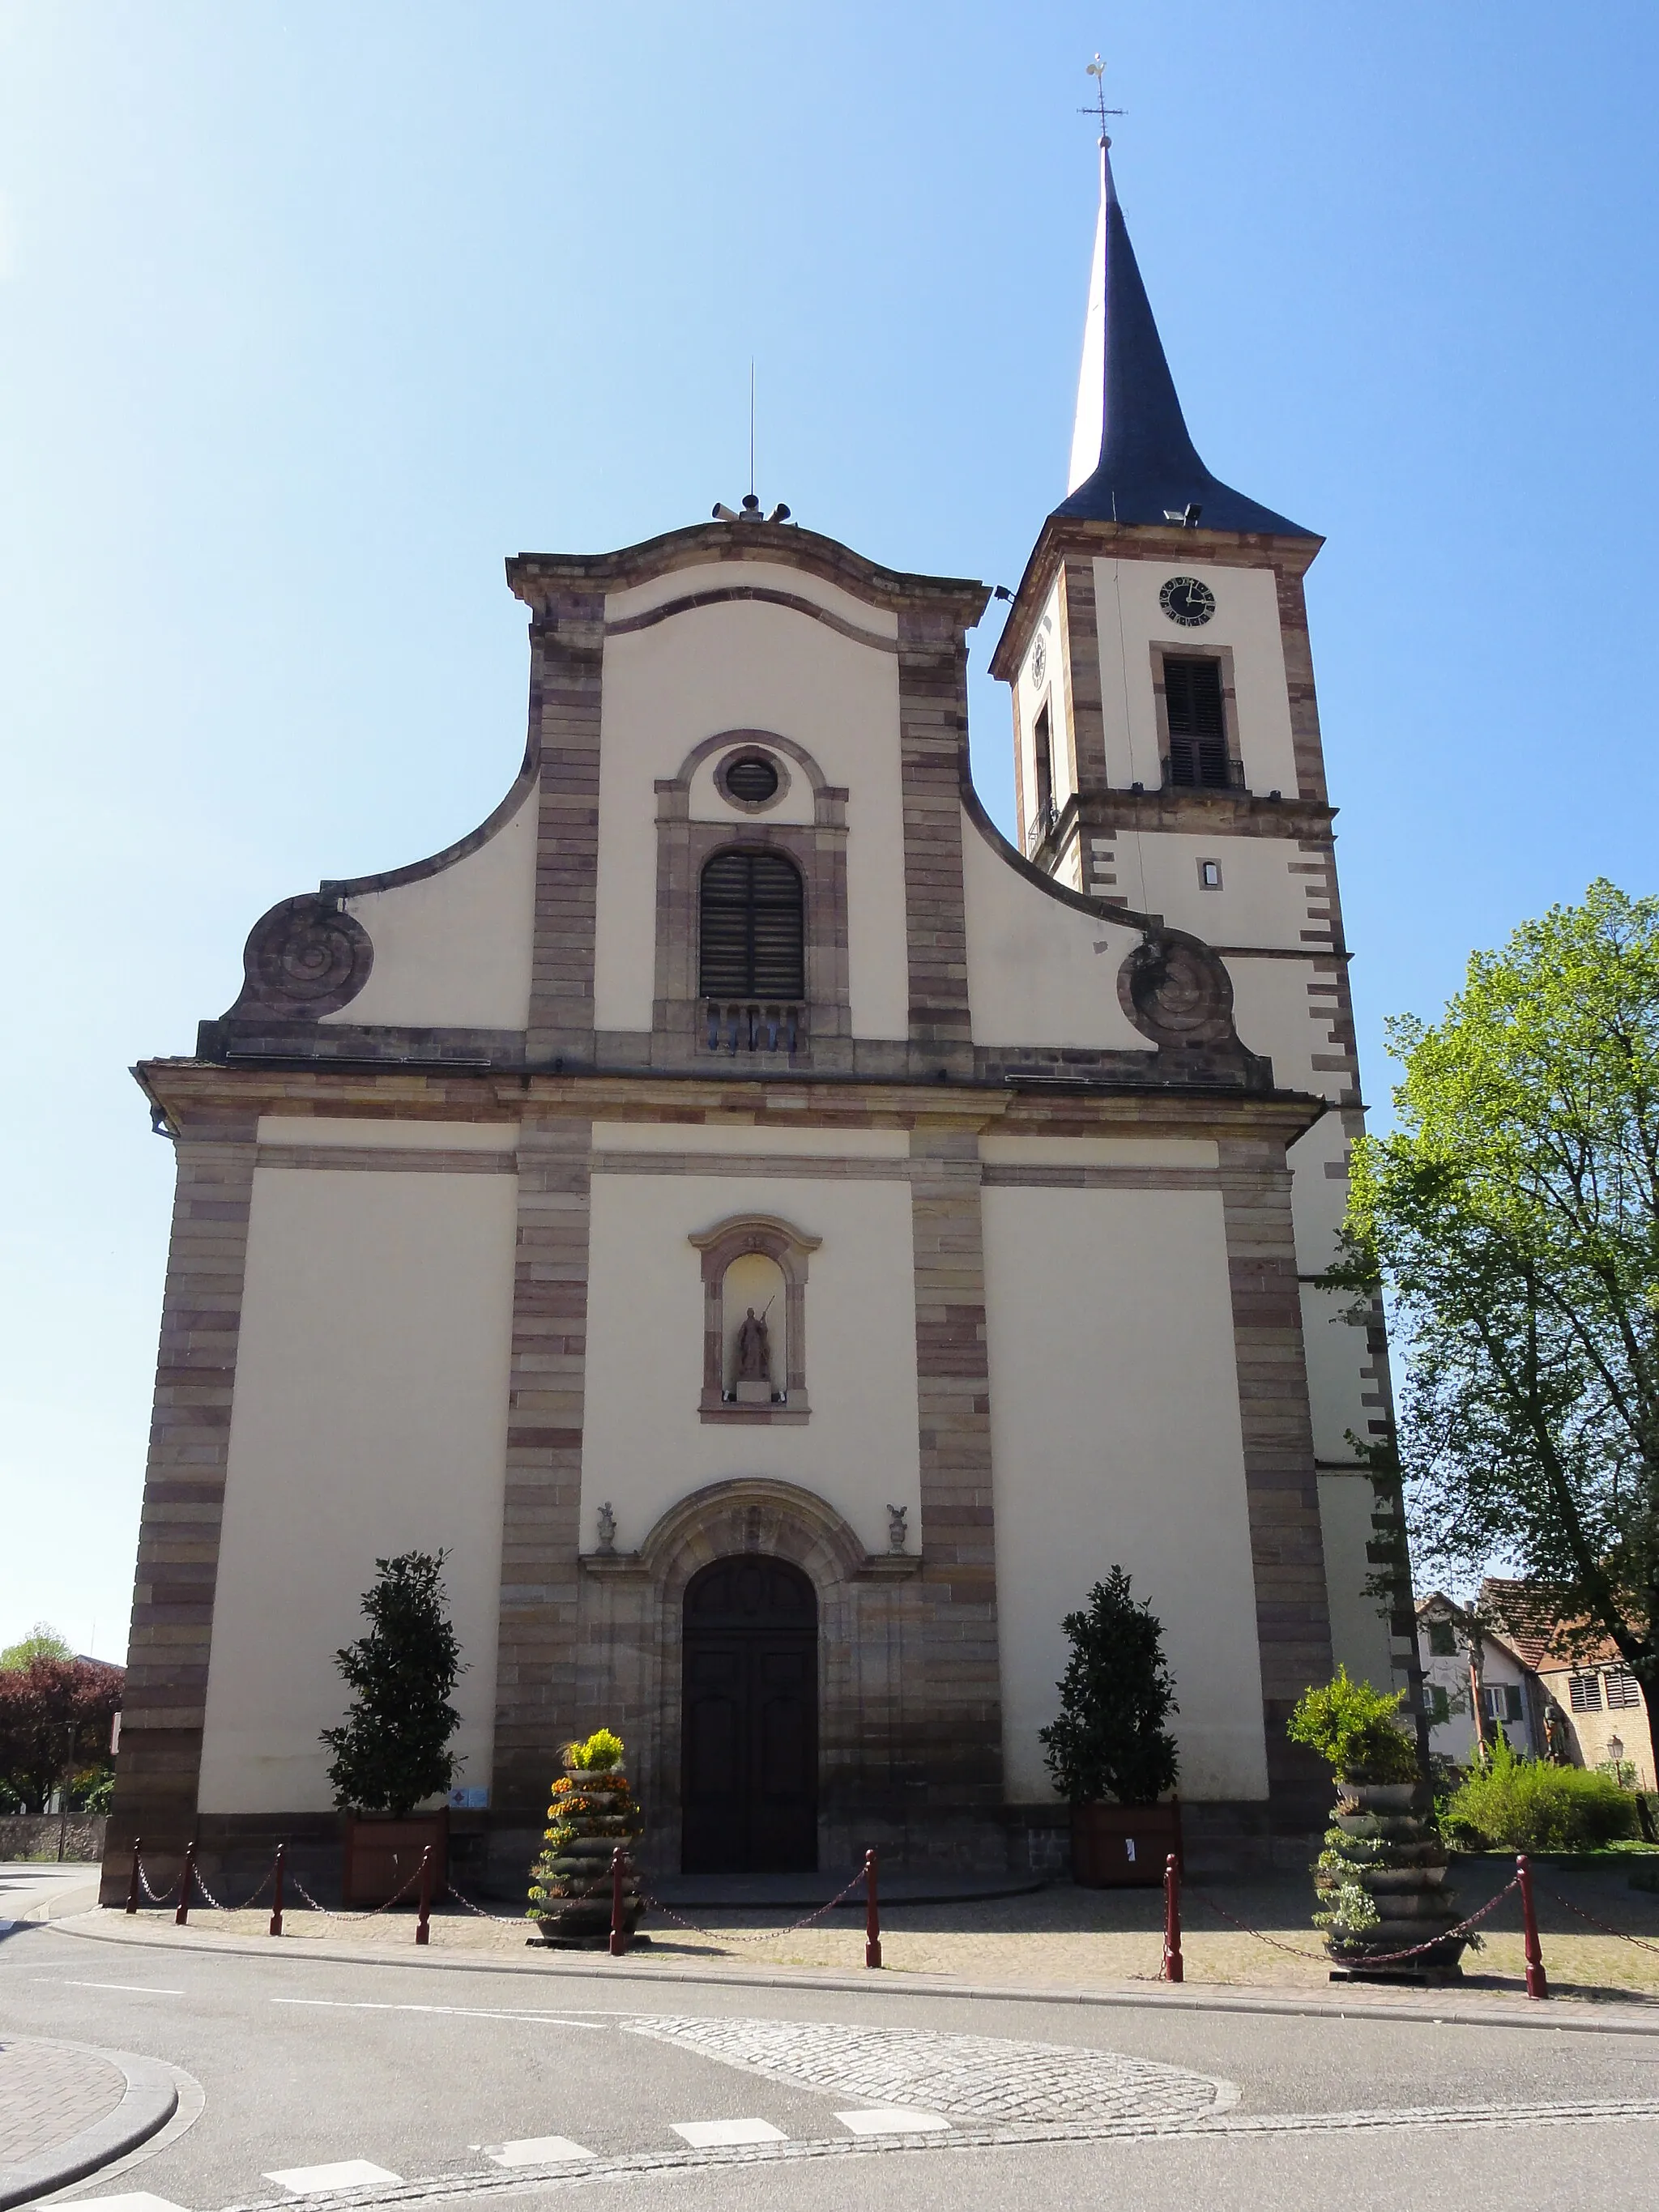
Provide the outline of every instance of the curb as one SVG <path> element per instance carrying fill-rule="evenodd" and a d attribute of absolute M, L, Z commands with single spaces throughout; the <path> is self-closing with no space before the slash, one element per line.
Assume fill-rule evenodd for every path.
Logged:
<path fill-rule="evenodd" d="M 48 2038 L 15 2038 L 13 2041 L 49 2045 L 100 2059 L 118 2067 L 125 2077 L 126 2089 L 115 2110 L 59 2145 L 29 2160 L 0 2167 L 0 2212 L 71 2185 L 121 2159 L 160 2131 L 173 2117 L 179 2101 L 174 2071 L 164 2063 L 131 2054 Z"/>
<path fill-rule="evenodd" d="M 1487 2007 L 1442 2001 L 1438 1992 L 1426 1991 L 1422 1998 L 1208 1994 L 1160 1984 L 1157 1992 L 1117 1985 L 1093 1988 L 976 1984 L 942 1977 L 882 1972 L 859 1976 L 796 1969 L 667 1966 L 635 1966 L 594 1954 L 591 1961 L 569 1953 L 548 1954 L 535 1962 L 447 1955 L 412 1948 L 398 1952 L 284 1938 L 274 1945 L 277 1958 L 425 1972 L 484 1973 L 549 1980 L 571 1978 L 848 1992 L 890 1999 L 906 1996 L 1175 2012 L 1370 2020 L 1420 2026 L 1452 2025 L 1577 2033 L 1616 2033 L 1659 2037 L 1659 2001 L 1635 2001 L 1619 2008 L 1586 2006 L 1575 2016 L 1571 1998 L 1521 2008 L 1501 1997 Z M 149 1931 L 118 1934 L 92 1923 L 100 1913 L 54 1923 L 57 1932 L 119 1946 L 165 1949 L 173 1954 L 273 1958 L 272 1941 L 250 1942 L 199 1933 L 194 1942 Z"/>

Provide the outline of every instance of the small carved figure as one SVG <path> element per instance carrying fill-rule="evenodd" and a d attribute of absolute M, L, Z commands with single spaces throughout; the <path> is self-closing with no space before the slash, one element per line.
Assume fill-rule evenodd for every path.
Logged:
<path fill-rule="evenodd" d="M 1571 1762 L 1565 1716 L 1559 1705 L 1552 1701 L 1547 1710 L 1545 1717 L 1546 1757 L 1552 1763 L 1563 1765 Z"/>
<path fill-rule="evenodd" d="M 889 1519 L 889 1533 L 890 1552 L 901 1553 L 905 1550 L 908 1540 L 908 1506 L 890 1504 L 886 1508 Z"/>
<path fill-rule="evenodd" d="M 769 1382 L 771 1379 L 769 1328 L 763 1315 L 757 1318 L 753 1307 L 748 1309 L 745 1320 L 739 1325 L 736 1343 L 736 1379 L 740 1382 Z"/>
<path fill-rule="evenodd" d="M 598 1507 L 597 1515 L 599 1550 L 605 1554 L 614 1552 L 617 1529 L 617 1522 L 611 1503 L 606 1500 Z"/>

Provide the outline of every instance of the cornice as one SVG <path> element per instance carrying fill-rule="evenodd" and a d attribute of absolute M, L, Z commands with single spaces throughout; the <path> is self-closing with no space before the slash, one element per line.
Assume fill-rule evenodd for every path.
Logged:
<path fill-rule="evenodd" d="M 867 603 L 896 611 L 919 607 L 952 617 L 963 629 L 975 626 L 989 599 L 989 588 L 976 580 L 933 576 L 891 570 L 831 539 L 792 524 L 746 522 L 693 525 L 612 552 L 594 555 L 522 553 L 506 561 L 507 582 L 515 595 L 540 616 L 562 595 L 619 591 L 687 568 L 727 562 L 736 565 L 762 562 L 792 567 L 845 589 Z"/>
<path fill-rule="evenodd" d="M 1010 605 L 1008 615 L 989 664 L 993 676 L 1012 683 L 1024 659 L 1036 621 L 1057 569 L 1068 556 L 1129 559 L 1149 562 L 1182 561 L 1217 566 L 1266 567 L 1299 580 L 1323 545 L 1324 539 L 1171 526 L 1163 527 L 1079 520 L 1051 514 L 1045 521 Z"/>

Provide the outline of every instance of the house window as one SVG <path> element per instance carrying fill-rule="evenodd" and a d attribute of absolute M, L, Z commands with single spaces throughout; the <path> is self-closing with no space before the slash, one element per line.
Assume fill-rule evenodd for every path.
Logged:
<path fill-rule="evenodd" d="M 1222 887 L 1222 874 L 1219 863 L 1212 860 L 1200 860 L 1198 865 L 1200 887 L 1206 889 L 1218 889 Z"/>
<path fill-rule="evenodd" d="M 799 872 L 787 857 L 771 851 L 738 849 L 717 854 L 705 865 L 700 882 L 699 989 L 705 999 L 753 998 L 798 1001 L 805 997 L 803 886 Z"/>
<path fill-rule="evenodd" d="M 1449 1694 L 1446 1686 L 1437 1684 L 1425 1684 L 1425 1710 L 1431 1727 L 1446 1723 L 1450 1716 Z"/>
<path fill-rule="evenodd" d="M 1055 817 L 1054 797 L 1054 770 L 1050 706 L 1046 700 L 1036 717 L 1034 731 L 1036 796 L 1036 834 L 1039 840 L 1048 833 Z"/>
<path fill-rule="evenodd" d="M 1521 1686 L 1516 1684 L 1494 1684 L 1484 1686 L 1482 1692 L 1483 1711 L 1489 1720 L 1502 1723 L 1512 1723 L 1521 1720 L 1522 1707 Z"/>
<path fill-rule="evenodd" d="M 1571 1674 L 1569 1679 L 1571 1710 L 1577 1714 L 1602 1711 L 1602 1700 L 1600 1678 L 1595 1673 Z"/>
<path fill-rule="evenodd" d="M 1431 1656 L 1455 1656 L 1457 1650 L 1457 1640 L 1454 1624 L 1449 1620 L 1434 1620 L 1428 1623 L 1427 1632 L 1428 1650 Z"/>
<path fill-rule="evenodd" d="M 1633 1674 L 1627 1668 L 1619 1667 L 1606 1671 L 1604 1679 L 1607 1706 L 1614 1710 L 1638 1707 L 1641 1702 L 1639 1686 Z"/>
<path fill-rule="evenodd" d="M 1169 781 L 1174 786 L 1226 787 L 1231 781 L 1226 747 L 1221 665 L 1218 660 L 1170 653 L 1164 661 L 1164 690 L 1170 742 Z"/>

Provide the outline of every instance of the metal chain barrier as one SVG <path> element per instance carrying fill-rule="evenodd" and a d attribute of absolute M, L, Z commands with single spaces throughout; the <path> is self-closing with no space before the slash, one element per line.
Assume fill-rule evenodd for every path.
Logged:
<path fill-rule="evenodd" d="M 1659 1945 L 1604 1922 L 1553 1889 L 1540 1884 L 1545 1894 L 1601 1931 L 1648 1950 L 1659 1953 Z"/>
<path fill-rule="evenodd" d="M 659 1899 L 648 1895 L 642 1897 L 641 1905 L 662 1912 L 679 1927 L 719 1942 L 728 1941 L 770 1942 L 814 1925 L 867 1880 L 862 1867 L 840 1893 L 805 1917 L 778 1929 L 713 1931 L 685 1919 Z"/>
<path fill-rule="evenodd" d="M 418 1863 L 413 1872 L 399 1890 L 379 1905 L 362 1911 L 336 1911 L 322 1905 L 313 1898 L 294 1870 L 288 1870 L 287 1878 L 308 1907 L 331 1919 L 351 1921 L 364 1920 L 377 1917 L 404 1899 L 420 1881 L 422 1869 Z"/>
<path fill-rule="evenodd" d="M 153 1890 L 140 1858 L 138 1864 L 138 1877 L 144 1896 L 151 1905 L 161 1907 L 173 1903 L 179 1883 L 178 1877 L 166 1892 L 159 1895 Z"/>
<path fill-rule="evenodd" d="M 256 1889 L 240 1905 L 227 1906 L 215 1896 L 193 1862 L 191 1870 L 196 1886 L 210 1908 L 227 1912 L 249 1910 L 259 1900 L 266 1888 L 274 1880 L 276 1867 L 274 1859 L 271 1868 L 262 1879 Z"/>
<path fill-rule="evenodd" d="M 1197 1896 L 1205 1905 L 1234 1927 L 1267 1945 L 1289 1955 L 1324 1963 L 1328 1955 L 1323 1953 L 1315 1954 L 1288 1944 L 1244 1923 L 1219 1905 L 1201 1888 L 1188 1881 L 1182 1885 L 1182 1898 Z"/>
<path fill-rule="evenodd" d="M 1387 1954 L 1368 1954 L 1350 1962 L 1356 1966 L 1364 1967 L 1400 1963 L 1423 1955 L 1443 1943 L 1469 1931 L 1489 1915 L 1512 1892 L 1520 1888 L 1519 1878 L 1516 1876 L 1483 1907 L 1462 1922 L 1416 1946 Z M 1312 1953 L 1288 1944 L 1241 1921 L 1195 1885 L 1187 1884 L 1183 1894 L 1189 1896 L 1196 1894 L 1207 1907 L 1239 1930 L 1285 1954 L 1319 1963 L 1328 1963 L 1333 1954 L 1328 1952 Z"/>

